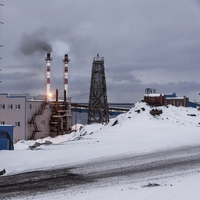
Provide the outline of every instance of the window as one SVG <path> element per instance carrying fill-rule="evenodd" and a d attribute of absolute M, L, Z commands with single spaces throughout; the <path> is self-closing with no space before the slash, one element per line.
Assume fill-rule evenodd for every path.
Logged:
<path fill-rule="evenodd" d="M 20 104 L 15 104 L 15 110 L 20 110 Z"/>
<path fill-rule="evenodd" d="M 8 104 L 8 110 L 12 110 L 13 109 L 13 105 L 12 104 Z"/>
<path fill-rule="evenodd" d="M 20 127 L 20 122 L 15 121 L 17 122 L 15 122 L 15 127 Z"/>
<path fill-rule="evenodd" d="M 4 110 L 5 108 L 5 104 L 0 104 L 0 110 Z"/>
<path fill-rule="evenodd" d="M 0 124 L 3 125 L 5 124 L 5 121 L 0 121 Z"/>
<path fill-rule="evenodd" d="M 181 102 L 177 102 L 177 105 L 178 107 L 183 105 L 182 104 Z"/>
<path fill-rule="evenodd" d="M 41 120 L 41 126 L 45 126 L 45 120 Z"/>
<path fill-rule="evenodd" d="M 32 104 L 29 104 L 29 110 L 32 110 Z"/>

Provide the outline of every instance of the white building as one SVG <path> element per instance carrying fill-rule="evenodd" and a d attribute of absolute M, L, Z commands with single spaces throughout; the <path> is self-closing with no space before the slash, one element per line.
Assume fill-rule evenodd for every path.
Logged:
<path fill-rule="evenodd" d="M 43 106 L 45 101 L 40 99 L 29 97 L 30 96 L 26 94 L 18 95 L 12 94 L 9 95 L 5 93 L 1 94 L 0 95 L 0 124 L 6 124 L 13 125 L 14 127 L 14 140 L 12 141 L 16 142 L 20 140 L 25 140 L 30 139 L 36 130 L 34 139 L 41 138 L 49 136 L 50 132 L 50 128 L 49 124 L 51 117 L 52 114 L 51 109 L 49 104 Z M 31 121 L 32 119 L 32 123 L 30 123 Z"/>

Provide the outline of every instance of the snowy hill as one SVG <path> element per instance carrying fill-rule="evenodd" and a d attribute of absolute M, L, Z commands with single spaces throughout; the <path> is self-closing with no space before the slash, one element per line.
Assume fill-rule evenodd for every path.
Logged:
<path fill-rule="evenodd" d="M 59 136 L 55 138 L 47 138 L 34 141 L 20 141 L 15 145 L 15 151 L 0 151 L 0 157 L 3 162 L 0 162 L 0 170 L 5 168 L 6 172 L 5 176 L 10 174 L 33 170 L 65 166 L 69 166 L 95 159 L 120 155 L 134 154 L 138 155 L 147 152 L 154 152 L 160 150 L 173 148 L 188 145 L 200 145 L 200 113 L 197 109 L 191 108 L 169 106 L 165 106 L 153 108 L 143 102 L 136 102 L 133 106 L 127 113 L 120 115 L 113 119 L 107 124 L 99 124 L 85 125 L 78 131 L 67 135 Z M 147 195 L 142 195 L 143 189 L 135 191 L 136 186 L 131 186 L 132 189 L 128 189 L 130 186 L 123 185 L 116 188 L 109 187 L 107 190 L 104 188 L 105 195 L 100 198 L 95 197 L 95 199 L 127 199 L 131 195 L 135 195 L 136 199 L 155 199 L 155 193 L 169 192 L 170 187 L 156 189 L 146 189 Z M 170 180 L 171 182 L 175 182 L 177 187 L 173 189 L 174 194 L 187 184 L 187 179 L 190 182 L 194 181 L 198 182 L 200 179 L 200 175 L 189 175 L 179 184 L 176 179 Z M 72 199 L 87 199 L 88 195 L 92 199 L 96 193 L 100 193 L 100 189 L 88 192 L 86 191 L 82 197 L 78 194 Z M 181 193 L 174 198 L 173 195 L 168 198 L 163 197 L 160 199 L 184 199 Z M 33 146 L 35 142 L 43 144 L 30 150 L 29 146 Z M 54 195 L 55 198 L 68 199 L 59 193 Z M 160 111 L 160 114 L 153 115 L 149 112 L 153 110 Z M 121 192 L 121 188 L 126 188 L 124 192 Z M 107 198 L 109 193 L 111 198 Z M 40 198 L 45 200 L 45 197 Z M 197 199 L 196 197 L 191 199 Z"/>

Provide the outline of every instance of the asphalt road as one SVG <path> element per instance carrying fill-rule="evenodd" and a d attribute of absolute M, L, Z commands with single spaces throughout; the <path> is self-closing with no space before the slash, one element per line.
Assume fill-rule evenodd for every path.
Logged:
<path fill-rule="evenodd" d="M 119 184 L 120 182 L 127 183 L 132 183 L 144 180 L 149 182 L 156 179 L 186 174 L 192 171 L 200 171 L 200 146 L 185 146 L 179 148 L 140 154 L 133 154 L 133 153 L 121 155 L 117 155 L 99 159 L 95 159 L 82 163 L 78 163 L 73 166 L 69 166 L 46 170 L 34 171 L 11 175 L 5 176 L 0 176 L 0 199 L 7 199 L 12 197 L 16 197 L 34 195 L 51 192 L 55 190 L 72 190 L 95 187 L 106 187 L 106 185 L 110 185 Z"/>

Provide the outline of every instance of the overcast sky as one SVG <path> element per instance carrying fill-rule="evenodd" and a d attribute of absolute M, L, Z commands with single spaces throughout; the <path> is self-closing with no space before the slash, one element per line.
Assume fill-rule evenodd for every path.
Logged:
<path fill-rule="evenodd" d="M 179 96 L 187 95 L 192 100 L 200 101 L 200 0 L 100 0 L 0 0 L 4 6 L 0 6 L 0 21 L 5 24 L 0 24 L 0 44 L 4 44 L 0 49 L 0 66 L 1 70 L 0 77 L 0 93 L 28 93 L 32 95 L 45 94 L 46 68 L 45 58 L 47 51 L 51 51 L 53 59 L 51 66 L 51 87 L 54 92 L 56 87 L 62 94 L 63 86 L 63 65 L 62 58 L 67 52 L 70 56 L 69 71 L 69 94 L 73 101 L 88 102 L 93 57 L 98 53 L 104 57 L 108 100 L 110 102 L 135 102 L 142 99 L 146 88 L 154 88 L 159 93 L 171 94 L 174 92 Z"/>

